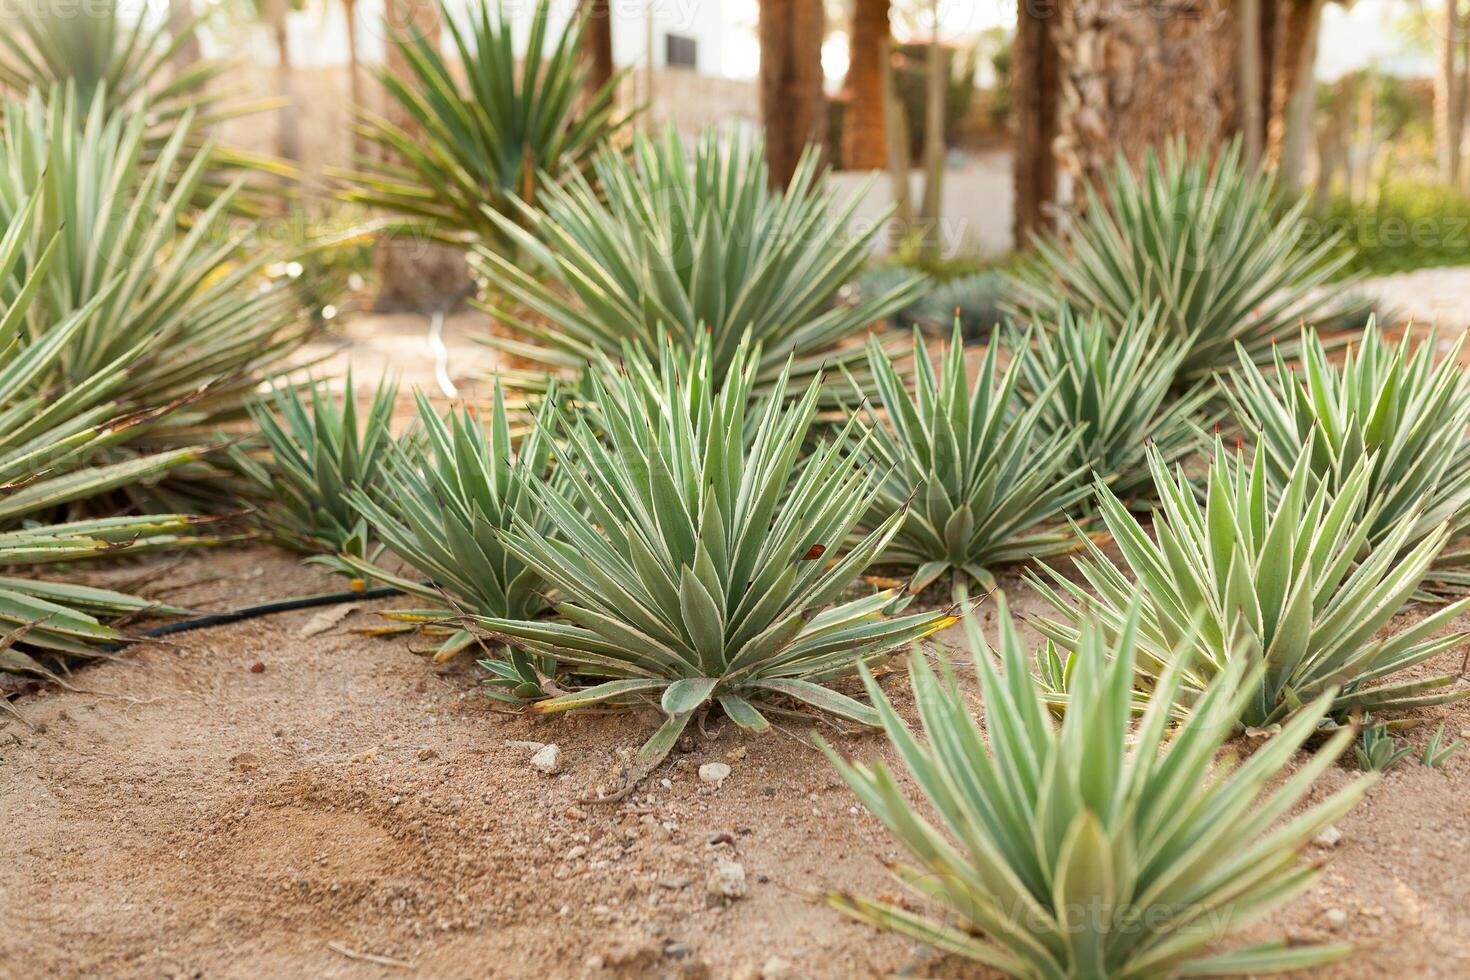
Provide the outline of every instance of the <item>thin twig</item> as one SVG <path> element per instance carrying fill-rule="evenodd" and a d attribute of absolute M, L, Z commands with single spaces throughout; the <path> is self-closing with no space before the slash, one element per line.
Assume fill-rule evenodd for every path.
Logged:
<path fill-rule="evenodd" d="M 332 941 L 327 943 L 329 949 L 352 960 L 372 963 L 378 965 L 413 970 L 417 967 L 411 962 L 376 954 L 358 952 L 338 942 Z"/>

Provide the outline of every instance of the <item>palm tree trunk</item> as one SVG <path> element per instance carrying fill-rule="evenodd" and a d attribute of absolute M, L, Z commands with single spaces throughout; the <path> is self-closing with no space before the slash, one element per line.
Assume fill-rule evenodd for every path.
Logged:
<path fill-rule="evenodd" d="M 760 103 L 766 130 L 765 149 L 771 187 L 783 190 L 789 183 L 804 150 L 809 143 L 824 143 L 825 99 L 822 86 L 821 47 L 825 31 L 825 13 L 822 0 L 761 0 L 758 32 L 760 47 Z"/>
<path fill-rule="evenodd" d="M 1242 144 L 1246 160 L 1253 165 L 1259 164 L 1263 153 L 1264 135 L 1262 93 L 1263 88 L 1261 0 L 1239 0 L 1236 14 L 1238 33 L 1238 73 L 1239 125 L 1242 135 Z"/>
<path fill-rule="evenodd" d="M 585 11 L 587 25 L 583 40 L 583 56 L 588 66 L 586 88 L 589 95 L 598 92 L 612 80 L 615 72 L 613 57 L 610 0 L 579 0 L 579 8 Z"/>
<path fill-rule="evenodd" d="M 888 56 L 890 35 L 890 0 L 855 0 L 849 39 L 849 66 L 844 86 L 847 108 L 844 118 L 842 155 L 844 165 L 851 169 L 881 169 L 886 163 L 887 143 L 883 85 L 883 59 Z"/>
<path fill-rule="evenodd" d="M 1294 66 L 1296 74 L 1292 90 L 1285 106 L 1285 125 L 1280 152 L 1278 180 L 1288 194 L 1295 195 L 1301 191 L 1307 144 L 1314 125 L 1316 97 L 1314 66 L 1316 58 L 1322 0 L 1314 0 L 1310 8 L 1299 60 Z"/>
<path fill-rule="evenodd" d="M 1154 0 L 1143 14 L 1136 5 L 1107 0 L 1071 0 L 1058 6 L 1053 25 L 1061 67 L 1063 109 L 1058 146 L 1059 166 L 1076 181 L 1097 185 L 1119 151 L 1136 166 L 1148 146 L 1157 147 L 1180 135 L 1194 151 L 1217 147 L 1233 128 L 1236 51 L 1234 32 L 1225 28 L 1227 12 L 1217 0 Z"/>
<path fill-rule="evenodd" d="M 899 228 L 898 240 L 908 236 L 913 226 L 913 207 L 909 181 L 912 168 L 910 153 L 910 131 L 904 106 L 893 86 L 891 51 L 891 43 L 885 40 L 882 59 L 880 63 L 882 84 L 883 109 L 885 118 L 887 165 L 893 185 L 895 205 L 894 219 Z"/>
<path fill-rule="evenodd" d="M 352 110 L 355 113 L 365 108 L 363 97 L 360 60 L 358 45 L 358 0 L 343 0 L 343 4 L 347 36 L 348 52 L 349 96 Z M 363 151 L 362 137 L 353 130 L 353 155 L 360 155 Z"/>
<path fill-rule="evenodd" d="M 949 53 L 939 41 L 937 26 L 927 50 L 924 149 L 925 184 L 920 210 L 920 220 L 923 225 L 921 253 L 927 259 L 938 259 L 942 250 L 940 217 L 942 209 L 945 160 L 947 150 L 945 129 L 946 101 L 949 77 Z"/>
<path fill-rule="evenodd" d="M 1010 78 L 1011 107 L 1015 123 L 1013 236 L 1016 247 L 1024 247 L 1031 232 L 1043 230 L 1049 224 L 1046 206 L 1056 201 L 1057 193 L 1057 170 L 1054 144 L 1058 134 L 1060 100 L 1058 55 L 1051 28 L 1052 18 L 1031 4 L 1023 3 L 1019 7 Z"/>
<path fill-rule="evenodd" d="M 1275 62 L 1269 96 L 1270 110 L 1267 123 L 1266 165 L 1277 172 L 1284 186 L 1290 191 L 1299 190 L 1301 181 L 1301 163 L 1305 148 L 1304 120 L 1310 116 L 1311 105 L 1315 100 L 1313 73 L 1322 0 L 1286 0 L 1276 15 L 1273 54 Z"/>
<path fill-rule="evenodd" d="M 296 161 L 300 160 L 298 115 L 294 92 L 294 69 L 290 53 L 287 17 L 288 9 L 286 0 L 266 0 L 264 10 L 266 21 L 272 33 L 277 51 L 276 84 L 277 93 L 285 102 L 278 111 L 277 154 L 287 160 Z"/>

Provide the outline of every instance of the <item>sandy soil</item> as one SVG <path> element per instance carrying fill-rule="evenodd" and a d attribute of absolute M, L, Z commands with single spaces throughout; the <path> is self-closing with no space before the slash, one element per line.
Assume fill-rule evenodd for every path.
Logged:
<path fill-rule="evenodd" d="M 423 976 L 686 976 L 747 977 L 984 976 L 968 966 L 844 920 L 816 899 L 827 888 L 896 895 L 880 864 L 897 854 L 798 728 L 754 738 L 732 729 L 693 738 L 635 798 L 618 808 L 581 802 L 654 727 L 653 712 L 536 719 L 503 712 L 481 694 L 468 664 L 439 667 L 412 653 L 413 640 L 358 635 L 390 601 L 373 602 L 327 628 L 310 610 L 183 635 L 175 646 L 148 644 L 74 675 L 79 691 L 49 691 L 18 702 L 33 727 L 0 721 L 0 781 L 8 858 L 0 867 L 0 976 L 381 976 L 414 971 Z M 1469 752 L 1432 771 L 1411 760 L 1392 772 L 1341 826 L 1342 842 L 1312 853 L 1329 866 L 1320 885 L 1252 937 L 1355 938 L 1356 957 L 1324 975 L 1342 978 L 1470 975 Z M 261 599 L 335 589 L 340 582 L 266 547 L 160 562 L 152 587 L 196 608 L 223 608 Z M 749 878 L 749 895 L 734 902 L 707 897 L 706 879 L 718 859 L 739 861 Z M 559 745 L 565 769 L 549 777 L 531 767 L 525 740 Z M 883 753 L 881 738 L 853 732 L 836 740 L 854 754 Z M 699 764 L 726 760 L 734 771 L 718 789 L 696 778 Z M 1440 711 L 1453 733 L 1470 728 L 1470 708 Z M 1023 613 L 1033 601 L 1012 581 L 1008 590 Z M 888 684 L 907 711 L 906 685 L 896 675 Z M 1339 767 L 1322 789 L 1354 777 Z M 397 966 L 352 957 L 389 957 Z"/>

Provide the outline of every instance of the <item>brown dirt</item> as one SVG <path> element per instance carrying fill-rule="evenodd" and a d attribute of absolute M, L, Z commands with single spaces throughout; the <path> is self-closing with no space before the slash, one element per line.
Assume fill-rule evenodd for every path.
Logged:
<path fill-rule="evenodd" d="M 18 702 L 34 729 L 0 721 L 0 781 L 8 858 L 0 868 L 0 976 L 381 976 L 409 971 L 354 959 L 330 946 L 410 963 L 421 976 L 754 976 L 773 956 L 788 962 L 790 977 L 985 975 L 843 919 L 813 897 L 827 888 L 896 895 L 880 861 L 898 855 L 884 833 L 796 729 L 753 738 L 728 728 L 711 738 L 700 736 L 621 807 L 580 803 L 654 727 L 652 712 L 535 719 L 502 712 L 480 692 L 468 666 L 437 667 L 410 652 L 413 641 L 357 635 L 375 617 L 361 608 L 321 635 L 301 635 L 314 613 L 303 611 L 180 636 L 178 645 L 147 644 L 74 675 L 81 692 L 53 690 Z M 1344 822 L 1339 846 L 1312 853 L 1330 866 L 1319 885 L 1252 935 L 1356 939 L 1355 958 L 1325 974 L 1334 977 L 1466 976 L 1470 971 L 1469 752 L 1433 771 L 1410 760 L 1391 773 Z M 170 598 L 205 610 L 338 588 L 341 582 L 265 547 L 158 562 L 153 589 L 177 588 Z M 746 899 L 709 905 L 704 880 L 719 857 L 741 861 L 751 881 Z M 556 742 L 563 750 L 564 773 L 544 777 L 512 741 Z M 697 767 L 729 760 L 734 773 L 718 790 L 698 781 Z M 881 739 L 855 732 L 835 739 L 854 754 L 882 753 Z M 1470 728 L 1470 709 L 1438 710 L 1454 733 Z M 909 707 L 905 683 L 896 675 L 889 683 L 903 711 Z M 1024 613 L 1031 600 L 1011 581 L 1017 605 Z M 1334 931 L 1327 911 L 1345 912 L 1347 922 Z M 1353 775 L 1342 767 L 1325 782 L 1337 785 Z"/>

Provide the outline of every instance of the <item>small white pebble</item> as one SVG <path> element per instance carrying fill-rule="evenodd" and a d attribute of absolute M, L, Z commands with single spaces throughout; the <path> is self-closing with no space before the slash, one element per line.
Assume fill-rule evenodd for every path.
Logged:
<path fill-rule="evenodd" d="M 531 756 L 531 766 L 543 774 L 551 775 L 561 770 L 561 752 L 557 744 L 546 744 Z"/>
<path fill-rule="evenodd" d="M 1328 825 L 1325 829 L 1320 832 L 1314 839 L 1313 843 L 1320 847 L 1329 848 L 1337 846 L 1343 838 L 1342 832 L 1334 825 Z"/>
<path fill-rule="evenodd" d="M 744 868 L 740 863 L 721 858 L 717 862 L 707 878 L 706 887 L 709 894 L 724 898 L 740 898 L 746 894 L 748 886 Z"/>
<path fill-rule="evenodd" d="M 727 763 L 715 762 L 701 765 L 698 771 L 699 778 L 703 782 L 717 786 L 721 785 L 725 779 L 731 775 L 731 768 Z"/>

